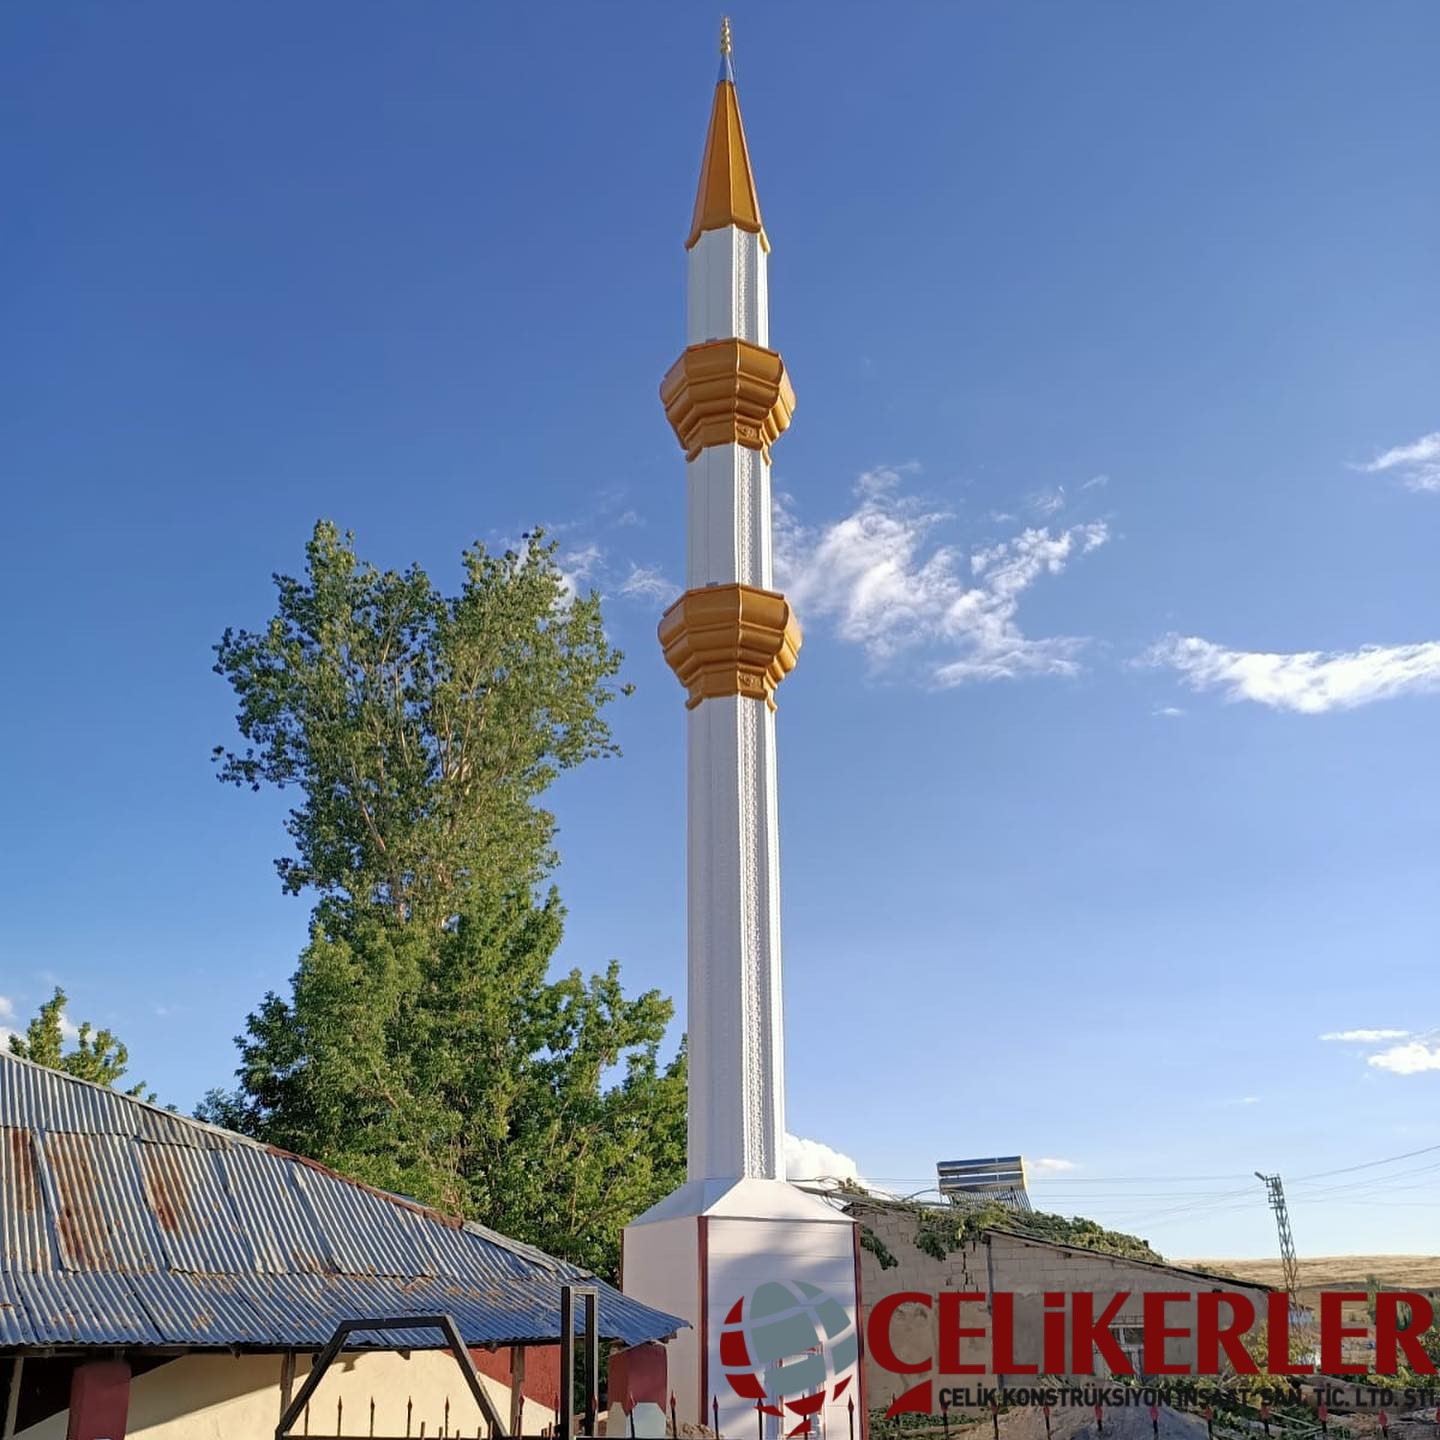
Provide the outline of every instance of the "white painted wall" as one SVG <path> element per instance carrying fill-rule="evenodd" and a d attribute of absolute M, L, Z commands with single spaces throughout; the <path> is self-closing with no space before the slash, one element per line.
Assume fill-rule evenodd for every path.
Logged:
<path fill-rule="evenodd" d="M 693 1215 L 626 1228 L 623 1243 L 623 1281 L 626 1295 L 695 1324 L 699 1313 L 699 1266 L 698 1217 Z M 710 1424 L 700 1389 L 698 1330 L 691 1328 L 680 1331 L 667 1345 L 667 1379 L 682 1422 Z"/>
<path fill-rule="evenodd" d="M 843 1305 L 854 1324 L 857 1320 L 853 1227 L 847 1223 L 714 1217 L 709 1221 L 708 1248 L 709 1265 L 708 1322 L 711 1384 L 719 1399 L 721 1432 L 727 1435 L 757 1435 L 755 1403 L 736 1396 L 725 1381 L 719 1358 L 719 1342 L 726 1315 L 739 1297 L 748 1296 L 765 1280 L 804 1281 L 819 1287 Z M 848 1435 L 847 1399 L 855 1395 L 857 1440 L 863 1431 L 858 1366 L 853 1380 L 837 1402 L 827 1404 L 814 1429 L 820 1434 L 841 1440 Z M 765 1440 L 776 1440 L 798 1422 L 792 1417 L 784 1426 L 778 1417 L 764 1416 Z"/>
<path fill-rule="evenodd" d="M 133 1379 L 126 1440 L 272 1440 L 281 1412 L 281 1355 L 188 1355 Z M 310 1434 L 336 1433 L 337 1401 L 342 1405 L 344 1433 L 365 1434 L 369 1427 L 371 1398 L 376 1403 L 374 1433 L 405 1434 L 407 1403 L 412 1404 L 412 1432 L 418 1435 L 423 1420 L 426 1435 L 440 1435 L 448 1399 L 451 1434 L 472 1434 L 484 1421 L 452 1354 L 425 1350 L 406 1357 L 390 1351 L 343 1355 L 325 1376 L 310 1406 Z M 69 1411 L 63 1411 L 18 1433 L 15 1440 L 65 1440 Z M 509 1416 L 509 1387 L 482 1375 L 482 1382 L 502 1416 Z M 552 1422 L 553 1411 L 526 1398 L 526 1429 Z M 310 1357 L 297 1357 L 295 1388 L 310 1370 Z M 303 1433 L 303 1421 L 293 1431 Z"/>

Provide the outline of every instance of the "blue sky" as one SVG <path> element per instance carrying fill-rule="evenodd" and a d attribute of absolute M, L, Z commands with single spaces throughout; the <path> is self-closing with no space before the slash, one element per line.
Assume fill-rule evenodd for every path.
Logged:
<path fill-rule="evenodd" d="M 775 453 L 785 579 L 807 631 L 779 710 L 791 1128 L 895 1188 L 920 1190 L 939 1158 L 1018 1151 L 1042 1161 L 1036 1202 L 1141 1231 L 1171 1255 L 1270 1254 L 1275 1236 L 1254 1169 L 1285 1175 L 1301 1253 L 1433 1251 L 1440 1152 L 1329 1174 L 1439 1144 L 1440 578 L 1440 288 L 1436 276 L 1440 10 L 1429 4 L 737 4 L 733 7 L 741 95 L 772 250 L 772 334 L 796 379 L 798 414 Z M 713 76 L 718 12 L 699 6 L 353 4 L 8 6 L 0 20 L 0 178 L 5 190 L 0 562 L 9 701 L 0 711 L 0 993 L 22 1019 L 59 979 L 80 1014 L 116 1026 L 161 1097 L 186 1106 L 230 1075 L 242 1016 L 293 969 L 308 907 L 278 892 L 281 804 L 218 786 L 208 752 L 233 736 L 228 692 L 209 667 L 220 631 L 270 614 L 272 570 L 296 570 L 313 520 L 334 517 L 379 564 L 419 562 L 453 585 L 462 546 L 550 524 L 578 578 L 600 586 L 637 694 L 614 715 L 625 754 L 559 786 L 567 966 L 621 959 L 631 986 L 684 986 L 682 703 L 653 631 L 683 572 L 683 464 L 655 394 L 683 339 L 683 248 Z"/>

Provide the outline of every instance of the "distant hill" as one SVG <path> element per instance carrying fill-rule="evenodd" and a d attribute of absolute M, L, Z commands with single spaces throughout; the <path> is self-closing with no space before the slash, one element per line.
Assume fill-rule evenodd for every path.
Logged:
<path fill-rule="evenodd" d="M 1298 1261 L 1302 1292 L 1323 1289 L 1363 1287 L 1372 1275 L 1389 1287 L 1423 1290 L 1440 1289 L 1440 1255 L 1350 1255 L 1304 1258 Z M 1252 1280 L 1278 1287 L 1284 1283 L 1281 1261 L 1277 1259 L 1189 1259 L 1178 1261 L 1181 1265 L 1231 1274 L 1242 1280 Z"/>

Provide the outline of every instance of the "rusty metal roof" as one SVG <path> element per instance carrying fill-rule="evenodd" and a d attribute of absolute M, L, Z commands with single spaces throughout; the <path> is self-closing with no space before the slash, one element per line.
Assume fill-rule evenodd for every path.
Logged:
<path fill-rule="evenodd" d="M 640 1304 L 575 1267 L 479 1226 L 346 1179 L 321 1165 L 6 1054 L 0 1054 L 0 1349 L 81 1346 L 319 1348 L 344 1318 L 449 1312 L 470 1345 L 555 1341 L 559 1334 L 559 1289 L 567 1281 L 598 1284 L 601 1335 L 628 1344 L 673 1335 L 685 1322 Z M 434 1347 L 439 1336 L 426 1331 L 354 1338 L 409 1349 Z"/>

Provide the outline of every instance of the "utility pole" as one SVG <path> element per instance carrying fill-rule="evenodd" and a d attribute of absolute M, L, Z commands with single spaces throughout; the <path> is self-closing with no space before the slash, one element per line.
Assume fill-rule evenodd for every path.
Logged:
<path fill-rule="evenodd" d="M 1297 1324 L 1300 1315 L 1298 1262 L 1288 1215 L 1281 1175 L 1267 1175 L 1257 1171 L 1256 1176 L 1266 1187 L 1268 1202 L 1276 1218 L 1285 1288 L 1289 1297 L 1292 1328 Z"/>

